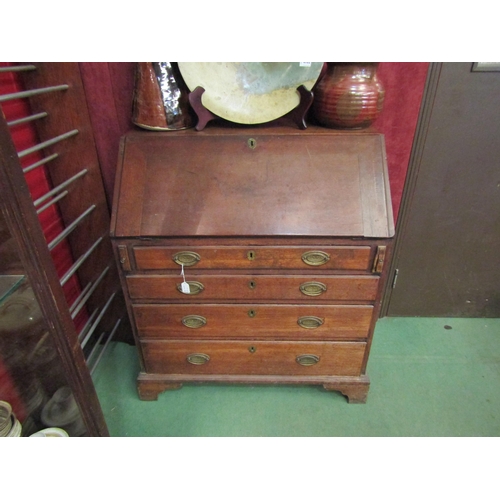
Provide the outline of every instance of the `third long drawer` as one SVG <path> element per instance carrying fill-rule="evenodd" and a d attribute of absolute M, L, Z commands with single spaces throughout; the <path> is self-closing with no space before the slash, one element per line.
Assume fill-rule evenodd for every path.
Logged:
<path fill-rule="evenodd" d="M 274 305 L 246 304 L 133 304 L 133 310 L 139 336 L 144 339 L 193 338 L 267 338 L 297 340 L 367 339 L 374 307 L 372 305 L 312 305 L 278 304 Z"/>

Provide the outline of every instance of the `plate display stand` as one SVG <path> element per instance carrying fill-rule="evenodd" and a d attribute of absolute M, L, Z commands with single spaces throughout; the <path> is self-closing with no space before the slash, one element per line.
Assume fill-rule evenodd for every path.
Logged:
<path fill-rule="evenodd" d="M 300 96 L 300 101 L 296 108 L 295 108 L 283 116 L 288 118 L 294 123 L 296 123 L 299 128 L 303 130 L 307 128 L 305 117 L 314 99 L 313 92 L 308 90 L 304 85 L 300 85 L 297 89 Z M 202 102 L 202 97 L 205 90 L 203 87 L 199 86 L 189 93 L 189 101 L 198 119 L 195 129 L 199 131 L 203 130 L 210 121 L 221 118 L 205 108 Z"/>

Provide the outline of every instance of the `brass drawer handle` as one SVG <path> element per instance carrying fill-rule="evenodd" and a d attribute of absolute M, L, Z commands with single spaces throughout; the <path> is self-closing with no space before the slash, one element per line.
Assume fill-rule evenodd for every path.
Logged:
<path fill-rule="evenodd" d="M 185 267 L 189 267 L 194 265 L 198 263 L 201 259 L 200 255 L 194 252 L 188 251 L 177 252 L 173 257 L 173 260 L 179 265 L 184 265 Z"/>
<path fill-rule="evenodd" d="M 325 322 L 321 318 L 313 316 L 303 316 L 305 317 L 300 317 L 297 322 L 302 328 L 311 329 L 317 328 L 321 326 Z"/>
<path fill-rule="evenodd" d="M 304 295 L 311 296 L 318 296 L 325 292 L 326 292 L 327 288 L 326 285 L 320 282 L 307 282 L 300 285 L 300 290 Z"/>
<path fill-rule="evenodd" d="M 330 259 L 330 255 L 322 251 L 309 251 L 302 254 L 302 259 L 305 264 L 312 266 L 318 266 L 326 264 Z"/>
<path fill-rule="evenodd" d="M 201 293 L 204 289 L 204 287 L 202 283 L 195 281 L 186 281 L 186 282 L 189 286 L 189 293 L 184 292 L 182 289 L 182 283 L 178 284 L 177 286 L 177 290 L 183 294 L 194 295 Z"/>
<path fill-rule="evenodd" d="M 184 317 L 181 319 L 183 325 L 189 328 L 199 328 L 205 326 L 207 322 L 206 318 L 202 316 L 196 315 L 188 315 Z"/>
<path fill-rule="evenodd" d="M 206 354 L 202 353 L 192 353 L 187 356 L 186 359 L 190 364 L 197 365 L 202 365 L 208 363 L 210 359 L 210 356 Z"/>
<path fill-rule="evenodd" d="M 314 355 L 310 354 L 305 354 L 297 356 L 296 361 L 298 363 L 303 366 L 310 366 L 314 365 L 318 363 L 320 359 L 319 356 Z"/>

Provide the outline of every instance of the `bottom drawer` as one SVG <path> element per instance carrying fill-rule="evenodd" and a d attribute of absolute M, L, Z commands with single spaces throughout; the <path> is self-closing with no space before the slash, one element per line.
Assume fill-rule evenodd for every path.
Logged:
<path fill-rule="evenodd" d="M 140 343 L 143 351 L 146 372 L 164 374 L 272 375 L 302 375 L 359 376 L 361 373 L 366 343 L 362 342 L 278 342 L 212 341 L 208 342 L 198 341 L 144 341 Z"/>

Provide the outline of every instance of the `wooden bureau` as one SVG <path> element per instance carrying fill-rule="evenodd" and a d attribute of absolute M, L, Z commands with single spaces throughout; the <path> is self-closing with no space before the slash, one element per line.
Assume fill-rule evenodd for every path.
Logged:
<path fill-rule="evenodd" d="M 369 385 L 366 369 L 374 327 L 376 323 L 394 231 L 383 135 L 367 132 L 342 132 L 312 127 L 304 131 L 278 127 L 210 127 L 202 131 L 189 130 L 169 133 L 134 130 L 122 138 L 113 206 L 111 234 L 142 368 L 137 380 L 140 399 L 156 399 L 160 392 L 191 382 L 318 384 L 346 395 L 349 402 L 366 402 Z"/>

